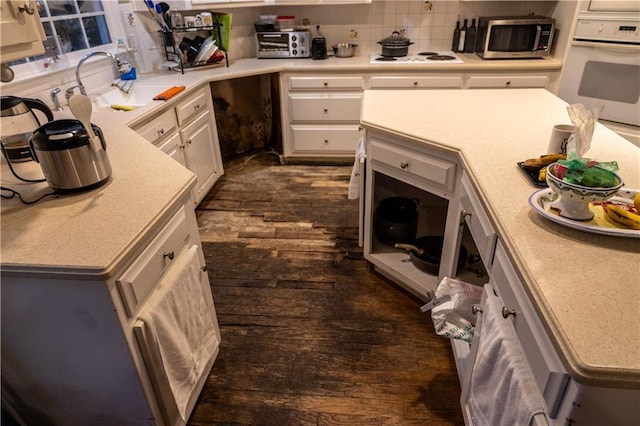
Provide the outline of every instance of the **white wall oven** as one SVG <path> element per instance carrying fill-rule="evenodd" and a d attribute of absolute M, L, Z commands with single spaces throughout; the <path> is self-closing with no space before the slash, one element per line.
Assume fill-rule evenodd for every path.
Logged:
<path fill-rule="evenodd" d="M 640 147 L 640 14 L 636 12 L 597 12 L 589 11 L 578 14 L 574 35 L 564 63 L 559 92 L 559 96 L 570 103 L 581 103 L 591 108 L 601 104 L 605 107 L 600 116 L 602 123 L 608 126 Z"/>

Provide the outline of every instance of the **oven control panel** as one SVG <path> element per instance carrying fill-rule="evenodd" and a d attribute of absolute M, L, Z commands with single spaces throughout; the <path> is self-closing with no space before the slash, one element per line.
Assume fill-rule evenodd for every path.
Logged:
<path fill-rule="evenodd" d="M 631 45 L 640 47 L 640 20 L 609 20 L 589 18 L 579 18 L 577 24 L 574 36 L 574 41 L 584 41 Z"/>

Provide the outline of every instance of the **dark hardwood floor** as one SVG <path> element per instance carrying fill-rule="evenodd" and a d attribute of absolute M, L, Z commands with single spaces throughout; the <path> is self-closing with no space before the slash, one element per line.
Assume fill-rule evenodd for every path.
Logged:
<path fill-rule="evenodd" d="M 225 163 L 225 175 L 196 210 L 222 336 L 220 352 L 189 422 L 191 426 L 225 424 L 250 425 L 459 425 L 463 424 L 459 401 L 460 389 L 448 339 L 435 334 L 430 316 L 420 312 L 421 302 L 375 273 L 363 258 L 358 243 L 358 202 L 346 198 L 351 166 L 280 165 L 277 156 L 264 152 Z"/>

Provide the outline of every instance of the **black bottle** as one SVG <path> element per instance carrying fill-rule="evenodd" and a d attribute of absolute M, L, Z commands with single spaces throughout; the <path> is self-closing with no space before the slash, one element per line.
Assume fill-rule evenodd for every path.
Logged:
<path fill-rule="evenodd" d="M 464 19 L 462 28 L 460 30 L 460 37 L 458 47 L 458 52 L 464 52 L 465 50 L 465 45 L 466 37 L 468 29 L 467 22 L 469 21 L 466 19 Z"/>
<path fill-rule="evenodd" d="M 453 33 L 452 51 L 454 52 L 458 52 L 459 41 L 460 37 L 460 23 L 459 19 L 456 23 L 456 26 Z"/>
<path fill-rule="evenodd" d="M 464 47 L 464 53 L 473 53 L 474 49 L 475 42 L 476 36 L 476 30 L 475 19 L 472 19 L 471 25 L 468 30 L 466 35 Z"/>

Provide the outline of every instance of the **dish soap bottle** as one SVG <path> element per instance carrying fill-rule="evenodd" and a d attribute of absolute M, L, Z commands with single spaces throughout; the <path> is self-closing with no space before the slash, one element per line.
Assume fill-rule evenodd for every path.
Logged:
<path fill-rule="evenodd" d="M 120 62 L 120 76 L 121 80 L 136 80 L 137 78 L 136 70 L 135 65 L 129 53 L 127 48 L 122 39 L 118 38 L 117 41 L 117 50 L 116 55 Z"/>

